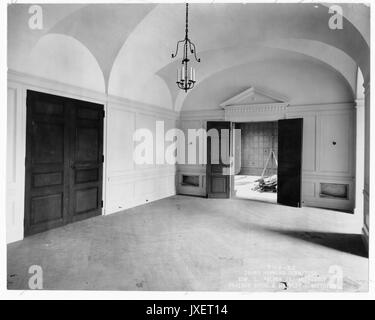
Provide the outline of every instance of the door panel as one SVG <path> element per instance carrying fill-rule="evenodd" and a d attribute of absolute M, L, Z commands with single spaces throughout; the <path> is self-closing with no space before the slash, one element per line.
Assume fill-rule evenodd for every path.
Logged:
<path fill-rule="evenodd" d="M 32 91 L 27 91 L 27 127 L 26 150 L 25 217 L 25 236 L 63 225 L 76 220 L 75 211 L 81 215 L 79 219 L 101 214 L 102 180 L 103 122 L 103 106 L 99 105 Z M 81 188 L 79 195 L 74 194 Z"/>
<path fill-rule="evenodd" d="M 72 126 L 74 127 L 71 138 L 71 175 L 70 196 L 71 200 L 70 211 L 72 220 L 76 221 L 101 214 L 102 186 L 102 166 L 103 160 L 102 156 L 103 152 L 103 106 L 79 101 L 74 103 L 76 108 L 71 108 L 72 112 Z"/>
<path fill-rule="evenodd" d="M 302 157 L 302 145 L 303 123 L 303 119 L 287 119 L 287 120 L 278 120 L 278 190 L 277 197 L 278 203 L 295 207 L 301 207 L 301 179 Z"/>
<path fill-rule="evenodd" d="M 68 145 L 69 131 L 66 122 L 65 106 L 63 101 L 56 97 L 44 94 L 28 91 L 27 97 L 26 156 L 25 168 L 26 172 L 25 181 L 25 236 L 63 225 L 68 221 L 67 210 L 68 202 L 68 187 L 67 183 L 68 177 Z"/>
<path fill-rule="evenodd" d="M 36 188 L 41 187 L 51 186 L 62 185 L 63 181 L 63 177 L 62 172 L 52 172 L 50 173 L 34 173 L 32 177 L 32 187 Z"/>
<path fill-rule="evenodd" d="M 75 184 L 77 184 L 90 182 L 94 182 L 99 180 L 99 169 L 97 168 L 93 168 L 95 169 L 87 169 L 75 170 L 75 180 L 74 178 Z"/>
<path fill-rule="evenodd" d="M 38 119 L 34 119 L 32 123 L 33 139 L 32 158 L 33 164 L 54 164 L 52 163 L 60 164 L 64 164 L 64 133 L 65 127 L 64 123 L 51 123 L 54 119 L 45 119 L 45 121 L 52 121 L 50 122 L 45 122 Z"/>
<path fill-rule="evenodd" d="M 230 198 L 230 156 L 231 145 L 230 141 L 231 133 L 231 122 L 207 122 L 207 129 L 209 137 L 207 139 L 207 164 L 206 168 L 207 184 L 207 196 L 210 198 Z M 217 134 L 210 135 L 210 130 L 215 128 Z"/>
<path fill-rule="evenodd" d="M 91 128 L 89 127 L 85 127 L 81 124 L 79 122 L 76 131 L 76 144 L 75 157 L 76 155 L 75 162 L 83 162 L 98 161 L 98 154 L 99 150 L 98 141 L 99 135 L 96 127 Z"/>
<path fill-rule="evenodd" d="M 63 193 L 56 193 L 48 195 L 38 196 L 33 197 L 31 201 L 31 224 L 34 225 L 38 224 L 51 222 L 63 219 Z"/>

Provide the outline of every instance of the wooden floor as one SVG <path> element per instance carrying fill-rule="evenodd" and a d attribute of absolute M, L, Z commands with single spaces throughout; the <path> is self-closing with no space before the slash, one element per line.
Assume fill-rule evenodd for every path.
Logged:
<path fill-rule="evenodd" d="M 32 236 L 22 241 L 8 245 L 8 289 L 28 289 L 29 267 L 37 264 L 43 268 L 44 289 L 59 289 L 181 291 L 284 291 L 331 291 L 340 290 L 340 282 L 335 280 L 343 271 L 343 291 L 367 291 L 368 261 L 359 233 L 358 222 L 353 215 L 340 212 L 310 208 L 297 209 L 272 204 L 246 200 L 223 200 L 176 196 L 108 216 L 98 217 Z M 327 287 L 336 282 L 336 287 Z"/>

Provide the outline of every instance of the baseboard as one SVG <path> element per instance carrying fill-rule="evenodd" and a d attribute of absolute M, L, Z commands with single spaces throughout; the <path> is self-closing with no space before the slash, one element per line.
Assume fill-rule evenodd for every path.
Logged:
<path fill-rule="evenodd" d="M 119 207 L 108 207 L 106 210 L 106 215 L 116 214 L 117 213 L 122 212 L 126 210 L 134 208 L 154 202 L 160 200 L 175 196 L 177 194 L 175 190 L 174 191 L 168 192 L 161 194 L 152 194 L 142 198 L 136 198 L 132 201 L 130 202 L 126 205 Z"/>

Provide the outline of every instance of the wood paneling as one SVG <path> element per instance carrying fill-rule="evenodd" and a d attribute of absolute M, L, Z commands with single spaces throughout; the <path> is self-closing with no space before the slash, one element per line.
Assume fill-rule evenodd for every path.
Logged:
<path fill-rule="evenodd" d="M 101 214 L 102 185 L 103 123 L 103 106 L 81 101 L 33 91 L 27 91 L 27 128 L 26 151 L 25 214 L 25 234 L 28 235 L 43 231 L 81 219 Z"/>
<path fill-rule="evenodd" d="M 133 149 L 134 145 L 133 138 L 133 134 L 135 130 L 135 120 L 136 114 L 118 106 L 112 106 L 111 104 L 108 114 L 108 131 L 107 144 L 108 142 L 108 171 L 110 175 L 117 175 L 134 169 L 133 156 Z"/>
<path fill-rule="evenodd" d="M 278 136 L 277 122 L 252 122 L 250 123 L 237 123 L 235 127 L 241 129 L 241 169 L 240 174 L 245 175 L 261 175 L 265 166 L 271 150 L 273 150 L 277 158 L 278 150 L 278 146 L 277 142 Z M 273 156 L 268 164 L 266 174 L 269 175 L 277 173 L 277 166 Z"/>
<path fill-rule="evenodd" d="M 278 146 L 279 150 L 278 167 L 278 179 L 277 202 L 281 204 L 296 207 L 301 207 L 301 201 L 302 163 L 303 119 L 287 119 L 278 121 Z"/>
<path fill-rule="evenodd" d="M 316 115 L 312 115 L 305 115 L 303 118 L 304 123 L 303 124 L 303 143 L 304 149 L 303 147 L 302 162 L 302 168 L 304 172 L 316 172 L 316 137 L 317 133 L 316 132 Z"/>
<path fill-rule="evenodd" d="M 207 163 L 206 167 L 207 187 L 207 194 L 209 198 L 230 198 L 230 176 L 228 170 L 230 166 L 229 159 L 230 161 L 230 150 L 231 146 L 230 142 L 231 130 L 231 122 L 207 122 L 207 131 L 214 130 L 215 134 L 208 134 L 207 143 Z"/>
<path fill-rule="evenodd" d="M 166 164 L 138 165 L 133 161 L 133 151 L 138 142 L 133 142 L 133 134 L 138 129 L 147 129 L 155 134 L 156 121 L 164 121 L 165 134 L 170 129 L 176 126 L 175 119 L 166 116 L 161 112 L 151 112 L 151 110 L 138 110 L 140 105 L 135 106 L 110 102 L 108 106 L 108 133 L 107 140 L 108 160 L 107 164 L 108 172 L 106 213 L 109 214 L 166 197 L 170 196 L 175 194 L 175 166 Z M 156 160 L 156 144 L 164 143 L 165 149 L 171 142 L 154 139 L 153 154 L 153 159 Z"/>
<path fill-rule="evenodd" d="M 333 173 L 350 174 L 353 154 L 351 154 L 353 141 L 351 121 L 351 114 L 333 114 L 331 115 L 325 115 L 320 118 L 320 133 L 319 168 L 320 171 Z"/>

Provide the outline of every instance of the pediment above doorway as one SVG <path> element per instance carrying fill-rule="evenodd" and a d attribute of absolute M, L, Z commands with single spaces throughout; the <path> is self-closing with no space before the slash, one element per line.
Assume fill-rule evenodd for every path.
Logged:
<path fill-rule="evenodd" d="M 225 119 L 228 120 L 244 121 L 256 118 L 260 120 L 275 120 L 283 118 L 289 105 L 288 98 L 279 94 L 266 90 L 258 88 L 252 86 L 244 91 L 234 96 L 220 104 L 220 107 L 225 110 Z"/>
<path fill-rule="evenodd" d="M 252 110 L 261 108 L 270 109 L 274 109 L 280 107 L 286 107 L 288 104 L 288 98 L 276 93 L 266 90 L 257 88 L 253 86 L 240 93 L 221 103 L 220 106 L 226 110 L 236 108 L 240 108 L 242 109 L 247 107 L 252 109 Z"/>

